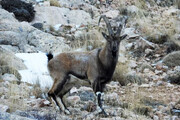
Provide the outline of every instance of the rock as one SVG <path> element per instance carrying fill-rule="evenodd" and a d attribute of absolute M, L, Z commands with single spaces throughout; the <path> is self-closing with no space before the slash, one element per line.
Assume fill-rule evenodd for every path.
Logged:
<path fill-rule="evenodd" d="M 98 120 L 112 120 L 112 118 L 101 118 Z"/>
<path fill-rule="evenodd" d="M 13 68 L 17 70 L 21 70 L 26 69 L 26 67 L 21 59 L 17 58 L 13 53 L 4 49 L 0 46 L 0 54 L 1 52 L 0 57 L 0 66 L 8 66 Z"/>
<path fill-rule="evenodd" d="M 66 101 L 69 106 L 74 106 L 79 103 L 81 99 L 80 98 L 79 96 L 68 96 L 66 99 L 68 100 Z"/>
<path fill-rule="evenodd" d="M 134 15 L 138 14 L 139 8 L 134 5 L 130 5 L 132 6 L 128 6 L 127 9 L 127 14 L 130 15 Z"/>
<path fill-rule="evenodd" d="M 145 51 L 146 56 L 150 55 L 153 51 L 152 49 L 148 49 L 148 47 Z"/>
<path fill-rule="evenodd" d="M 176 42 L 166 42 L 165 45 L 167 46 L 167 50 L 166 51 L 168 54 L 174 51 L 176 51 L 180 50 L 179 41 L 174 41 Z M 177 40 L 179 39 L 177 38 L 176 38 Z"/>
<path fill-rule="evenodd" d="M 3 75 L 7 73 L 9 74 L 13 74 L 14 75 L 16 79 L 21 80 L 21 76 L 19 72 L 17 72 L 19 71 L 11 67 L 7 66 L 0 66 L 0 75 Z M 4 77 L 5 77 L 5 76 L 4 75 Z"/>
<path fill-rule="evenodd" d="M 84 11 L 80 10 L 70 10 L 67 8 L 61 8 L 52 6 L 48 7 L 40 6 L 42 7 L 35 7 L 36 15 L 33 21 L 31 22 L 34 23 L 41 22 L 42 24 L 45 20 L 46 22 L 46 23 L 53 26 L 57 24 L 73 24 L 77 25 L 86 24 L 89 22 L 89 24 L 92 20 L 90 15 Z M 57 19 L 52 19 L 52 18 L 56 18 Z"/>
<path fill-rule="evenodd" d="M 165 56 L 162 61 L 166 66 L 171 67 L 180 66 L 180 51 L 177 51 L 173 52 Z"/>
<path fill-rule="evenodd" d="M 0 9 L 0 12 L 3 17 L 0 23 L 0 44 L 5 46 L 9 45 L 15 47 L 18 51 L 19 52 L 35 52 L 40 51 L 49 52 L 51 49 L 52 53 L 53 51 L 60 52 L 70 48 L 69 47 L 69 46 L 64 43 L 64 39 L 60 37 L 56 37 L 50 34 L 42 32 L 35 28 L 30 25 L 29 23 L 25 22 L 19 22 L 15 20 L 13 19 L 15 18 L 10 19 L 6 19 L 11 16 L 13 16 L 9 13 L 5 13 L 3 9 Z M 43 23 L 42 21 L 41 23 Z"/>
<path fill-rule="evenodd" d="M 132 68 L 136 68 L 137 66 L 137 65 L 136 61 L 132 60 L 129 60 L 130 64 L 129 62 L 129 66 Z"/>
<path fill-rule="evenodd" d="M 39 103 L 39 107 L 43 107 L 51 105 L 49 104 L 51 103 L 47 100 L 43 100 Z"/>
<path fill-rule="evenodd" d="M 83 86 L 78 89 L 78 91 L 84 92 L 82 91 L 88 91 L 93 92 L 93 89 L 89 87 Z"/>
<path fill-rule="evenodd" d="M 18 81 L 19 83 L 19 81 L 16 77 L 15 75 L 6 73 L 7 74 L 2 75 L 1 79 L 2 78 L 4 81 L 9 81 L 13 82 L 14 81 Z"/>
<path fill-rule="evenodd" d="M 163 66 L 163 63 L 162 62 L 158 62 L 156 65 L 156 69 L 158 70 L 162 70 Z"/>
<path fill-rule="evenodd" d="M 43 23 L 36 23 L 32 24 L 32 26 L 40 30 L 43 30 Z"/>
<path fill-rule="evenodd" d="M 80 97 L 81 101 L 90 101 L 88 100 L 92 101 L 95 101 L 96 98 L 95 97 L 94 92 L 85 91 L 81 91 L 83 92 L 78 93 Z"/>
<path fill-rule="evenodd" d="M 74 88 L 71 88 L 70 93 L 69 91 L 70 94 L 77 93 L 78 93 L 78 89 L 76 87 L 72 87 Z"/>
<path fill-rule="evenodd" d="M 64 43 L 64 38 L 60 37 L 56 37 L 46 33 L 42 32 L 38 30 L 37 30 L 30 32 L 27 37 L 27 41 L 29 41 L 29 45 L 33 46 L 34 48 L 32 50 L 28 51 L 25 49 L 23 50 L 26 52 L 30 52 L 34 50 L 40 50 L 44 52 L 50 51 L 50 50 L 55 53 L 58 53 L 69 49 L 69 46 Z"/>
<path fill-rule="evenodd" d="M 180 99 L 177 103 L 176 101 L 175 108 L 180 110 Z"/>
<path fill-rule="evenodd" d="M 0 104 L 0 112 L 10 112 L 10 110 L 8 106 Z"/>
<path fill-rule="evenodd" d="M 16 115 L 28 118 L 35 120 L 35 119 L 42 120 L 48 120 L 46 119 L 53 120 L 58 118 L 61 119 L 64 117 L 63 115 L 59 116 L 56 115 L 58 114 L 53 112 L 55 111 L 50 110 L 52 111 L 48 110 L 45 110 L 41 111 L 37 109 L 33 109 L 33 110 L 22 111 L 18 110 L 12 113 L 14 115 Z"/>
<path fill-rule="evenodd" d="M 112 81 L 108 84 L 106 84 L 106 90 L 109 91 L 114 91 L 118 90 L 120 86 L 119 82 Z"/>
<path fill-rule="evenodd" d="M 156 115 L 154 115 L 153 118 L 153 120 L 159 120 L 159 117 Z"/>
<path fill-rule="evenodd" d="M 165 6 L 169 7 L 173 5 L 174 2 L 175 4 L 175 1 L 173 0 L 155 0 L 156 4 L 163 7 L 167 7 Z"/>
<path fill-rule="evenodd" d="M 89 112 L 94 112 L 95 111 L 97 106 L 96 105 L 94 102 L 90 101 L 88 101 L 88 103 L 84 105 L 83 109 Z"/>
<path fill-rule="evenodd" d="M 164 72 L 160 70 L 156 70 L 154 71 L 156 75 L 163 73 Z"/>
<path fill-rule="evenodd" d="M 127 85 L 129 83 L 138 83 L 136 84 L 140 85 L 145 82 L 143 78 L 135 74 L 130 74 L 132 73 L 128 74 L 127 74 L 125 78 L 126 83 L 124 84 Z"/>
<path fill-rule="evenodd" d="M 104 97 L 105 103 L 110 105 L 115 106 L 119 105 L 120 103 L 119 97 L 117 93 L 113 92 L 114 93 L 105 94 Z"/>
<path fill-rule="evenodd" d="M 19 20 L 16 20 L 13 14 L 14 13 L 9 13 L 9 12 L 5 10 L 0 8 L 0 20 L 7 19 L 7 20 L 11 20 L 13 22 L 17 22 Z M 0 28 L 2 27 L 1 25 Z"/>
<path fill-rule="evenodd" d="M 152 66 L 147 63 L 143 63 L 140 67 L 139 70 L 140 72 L 144 72 L 145 69 L 149 69 L 149 70 L 153 71 L 155 70 L 151 67 Z"/>
<path fill-rule="evenodd" d="M 106 17 L 113 19 L 111 18 L 115 18 L 119 15 L 119 11 L 117 10 L 110 10 L 107 12 L 102 14 L 105 15 L 106 15 Z"/>
<path fill-rule="evenodd" d="M 19 0 L 17 0 L 11 1 L 7 0 L 5 1 L 1 1 L 2 8 L 3 8 L 8 11 L 11 12 L 13 12 L 17 20 L 18 19 L 20 21 L 25 21 L 30 22 L 34 19 L 35 13 L 33 5 L 31 3 L 27 3 L 23 1 Z"/>
<path fill-rule="evenodd" d="M 136 41 L 135 49 L 139 49 L 146 50 L 144 49 L 148 48 L 154 49 L 155 48 L 155 44 L 144 39 L 145 38 L 140 37 L 140 39 Z"/>
<path fill-rule="evenodd" d="M 13 115 L 5 112 L 1 112 L 0 110 L 0 116 L 1 120 L 34 120 L 34 119 L 23 117 L 22 117 L 18 115 Z"/>

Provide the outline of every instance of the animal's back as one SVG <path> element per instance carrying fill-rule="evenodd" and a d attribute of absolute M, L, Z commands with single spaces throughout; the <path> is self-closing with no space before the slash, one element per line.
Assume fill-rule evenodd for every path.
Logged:
<path fill-rule="evenodd" d="M 82 78 L 87 78 L 87 73 L 88 67 L 94 64 L 96 64 L 98 49 L 95 49 L 95 50 L 88 52 L 74 52 L 62 53 L 56 56 L 52 59 L 50 60 L 48 64 L 48 68 L 51 74 L 52 73 L 58 73 L 56 74 L 62 73 L 67 74 L 71 74 L 77 77 Z"/>

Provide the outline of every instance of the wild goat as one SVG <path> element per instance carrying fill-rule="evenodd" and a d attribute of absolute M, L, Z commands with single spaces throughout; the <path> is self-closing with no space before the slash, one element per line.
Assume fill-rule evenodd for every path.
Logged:
<path fill-rule="evenodd" d="M 118 59 L 119 51 L 119 47 L 120 41 L 124 39 L 127 35 L 124 35 L 120 36 L 120 35 L 122 28 L 122 24 L 120 24 L 116 32 L 114 34 L 114 32 L 109 21 L 105 15 L 104 15 L 100 17 L 98 25 L 103 18 L 105 22 L 109 33 L 109 35 L 108 35 L 103 32 L 102 33 L 103 37 L 107 40 L 105 47 L 96 49 L 89 52 L 78 52 L 62 53 L 53 58 L 52 54 L 47 55 L 49 63 L 48 62 L 48 67 L 50 74 L 54 81 L 53 85 L 49 92 L 48 91 L 48 96 L 53 100 L 54 100 L 58 107 L 63 111 L 68 114 L 69 112 L 63 102 L 62 99 L 65 94 L 70 91 L 70 89 L 75 85 L 70 82 L 70 75 L 73 75 L 81 79 L 86 79 L 89 84 L 93 89 L 97 96 L 98 102 L 98 104 L 102 111 L 102 113 L 106 115 L 105 111 L 102 107 L 101 94 L 102 93 L 106 83 L 110 82 L 114 72 Z M 125 22 L 125 24 L 127 20 L 126 18 Z"/>

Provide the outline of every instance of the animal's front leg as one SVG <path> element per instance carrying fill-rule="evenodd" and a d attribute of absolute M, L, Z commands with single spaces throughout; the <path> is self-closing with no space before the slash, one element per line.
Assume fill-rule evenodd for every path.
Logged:
<path fill-rule="evenodd" d="M 107 116 L 107 114 L 104 110 L 102 103 L 102 98 L 103 92 L 102 94 L 103 90 L 103 87 L 104 89 L 105 85 L 100 83 L 99 81 L 95 81 L 94 86 L 93 87 L 96 94 L 97 96 L 98 104 L 99 108 L 100 106 L 101 112 L 102 113 L 106 116 Z"/>

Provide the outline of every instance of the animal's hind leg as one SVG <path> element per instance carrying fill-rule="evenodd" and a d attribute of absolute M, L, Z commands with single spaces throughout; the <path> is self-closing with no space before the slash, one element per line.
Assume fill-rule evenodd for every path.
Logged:
<path fill-rule="evenodd" d="M 80 87 L 78 85 L 81 83 L 77 80 L 72 80 L 74 79 L 70 80 L 70 76 L 68 79 L 69 79 L 64 86 L 63 90 L 61 90 L 58 94 L 59 97 L 61 98 L 62 102 L 63 103 L 66 110 L 67 112 L 68 110 L 65 104 L 64 105 L 63 96 L 70 91 L 72 87 Z"/>
<path fill-rule="evenodd" d="M 62 103 L 60 98 L 57 97 L 58 93 L 63 89 L 63 87 L 67 80 L 66 78 L 68 78 L 66 76 L 62 77 L 61 75 L 61 78 L 57 79 L 55 79 L 52 87 L 48 93 L 48 95 L 53 101 L 54 99 L 54 101 L 59 108 L 60 110 L 64 111 L 64 107 Z"/>

